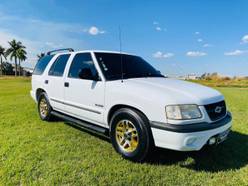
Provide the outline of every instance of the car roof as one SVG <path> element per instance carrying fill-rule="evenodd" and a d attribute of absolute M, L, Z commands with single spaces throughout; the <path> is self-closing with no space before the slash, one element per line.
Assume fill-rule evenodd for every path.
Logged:
<path fill-rule="evenodd" d="M 125 54 L 129 54 L 125 52 L 115 51 L 101 50 L 82 50 L 80 51 L 75 51 L 80 53 L 81 52 L 92 52 L 105 53 L 114 53 L 121 54 L 119 53 Z"/>
<path fill-rule="evenodd" d="M 59 56 L 58 55 L 68 54 L 85 53 L 91 53 L 91 52 L 95 53 L 99 52 L 97 53 L 108 53 L 121 54 L 119 53 L 128 55 L 132 55 L 136 56 L 133 54 L 132 54 L 125 52 L 115 51 L 101 50 L 78 50 L 80 51 L 66 52 L 60 52 L 53 55 Z"/>

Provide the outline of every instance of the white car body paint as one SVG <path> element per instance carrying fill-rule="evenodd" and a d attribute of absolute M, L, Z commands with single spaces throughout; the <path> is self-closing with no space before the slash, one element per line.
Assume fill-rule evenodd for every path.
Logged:
<path fill-rule="evenodd" d="M 104 76 L 95 57 L 94 52 L 120 53 L 109 51 L 85 51 L 71 52 L 56 54 L 47 66 L 42 75 L 32 75 L 32 86 L 31 95 L 35 101 L 37 101 L 36 94 L 38 89 L 44 90 L 47 94 L 51 105 L 53 109 L 63 113 L 98 125 L 109 129 L 108 115 L 111 108 L 117 105 L 124 105 L 138 109 L 147 117 L 149 121 L 153 121 L 163 123 L 168 123 L 176 125 L 188 125 L 196 123 L 212 123 L 203 105 L 215 103 L 224 100 L 223 95 L 216 90 L 198 84 L 175 79 L 158 77 L 125 79 L 123 80 L 106 81 Z M 222 132 L 231 127 L 231 121 L 229 123 L 221 127 L 209 130 L 187 133 L 167 131 L 156 128 L 152 128 L 152 132 L 154 140 L 156 146 L 166 148 L 183 151 L 191 151 L 201 149 L 207 142 L 209 138 Z M 95 81 L 69 78 L 68 74 L 70 66 L 74 57 L 77 53 L 90 53 L 92 57 L 95 66 L 102 81 Z M 166 105 L 177 105 L 180 104 L 197 104 L 202 113 L 202 118 L 189 120 L 170 120 L 166 118 L 165 109 Z M 60 54 L 71 54 L 64 71 L 63 77 L 52 77 L 48 75 L 48 71 L 55 60 Z M 187 145 L 187 139 L 192 137 L 197 138 L 193 144 Z M 70 87 L 64 87 L 65 82 L 69 83 Z M 49 84 L 44 84 L 45 80 L 48 80 Z"/>

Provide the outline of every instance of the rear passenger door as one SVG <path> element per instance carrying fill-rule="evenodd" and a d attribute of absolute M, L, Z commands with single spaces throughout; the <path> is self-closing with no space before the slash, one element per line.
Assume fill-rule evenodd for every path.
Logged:
<path fill-rule="evenodd" d="M 98 74 L 97 70 L 90 53 L 77 53 L 72 60 L 69 69 L 68 73 L 65 78 L 65 85 L 66 85 L 64 89 L 65 93 L 65 108 L 68 113 L 69 114 L 87 121 L 99 124 L 99 125 L 103 125 L 103 120 L 104 98 L 104 83 L 101 79 L 97 80 L 89 79 L 84 79 L 79 77 L 79 72 L 85 69 L 89 69 L 94 76 Z"/>
<path fill-rule="evenodd" d="M 48 72 L 48 75 L 46 80 L 45 81 L 46 85 L 47 83 L 47 90 L 50 101 L 50 103 L 54 110 L 63 111 L 64 109 L 64 103 L 63 105 L 64 97 L 64 73 L 67 62 L 70 56 L 70 54 L 62 54 L 61 56 L 60 54 L 51 66 Z"/>

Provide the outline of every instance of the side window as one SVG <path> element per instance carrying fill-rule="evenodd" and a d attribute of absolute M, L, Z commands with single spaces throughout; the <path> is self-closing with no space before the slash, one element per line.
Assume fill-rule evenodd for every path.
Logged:
<path fill-rule="evenodd" d="M 63 75 L 65 68 L 65 67 L 70 56 L 69 54 L 62 54 L 64 55 L 60 55 L 55 61 L 52 65 L 48 73 L 48 75 L 53 76 L 63 76 Z"/>
<path fill-rule="evenodd" d="M 55 55 L 47 55 L 43 57 L 37 62 L 37 63 L 33 72 L 34 75 L 41 75 L 44 71 L 48 64 L 54 56 Z"/>
<path fill-rule="evenodd" d="M 68 77 L 73 78 L 79 78 L 79 75 L 80 71 L 86 68 L 88 68 L 90 69 L 93 76 L 95 76 L 97 75 L 97 71 L 95 67 L 92 59 L 90 53 L 78 53 L 80 54 L 76 54 L 74 58 L 70 67 L 70 68 L 69 72 Z"/>

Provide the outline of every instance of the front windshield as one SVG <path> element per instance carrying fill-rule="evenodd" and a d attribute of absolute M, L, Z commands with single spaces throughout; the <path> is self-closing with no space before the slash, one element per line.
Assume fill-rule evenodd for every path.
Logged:
<path fill-rule="evenodd" d="M 125 79 L 130 78 L 151 77 L 164 77 L 164 76 L 143 59 L 140 57 L 131 55 L 114 53 L 106 53 L 96 52 L 95 55 L 102 71 L 104 75 L 107 80 L 115 80 L 120 79 L 122 78 L 121 67 L 121 62 L 122 60 L 123 72 L 123 78 Z"/>

